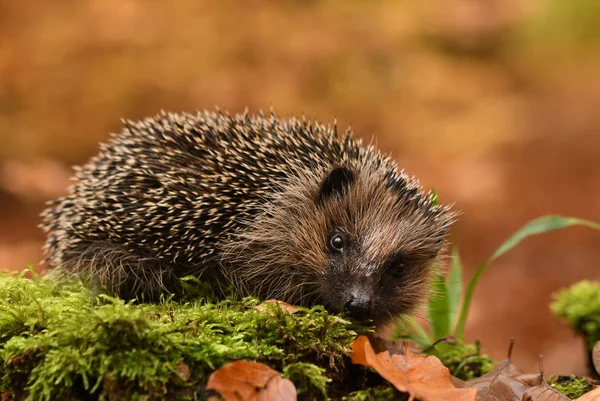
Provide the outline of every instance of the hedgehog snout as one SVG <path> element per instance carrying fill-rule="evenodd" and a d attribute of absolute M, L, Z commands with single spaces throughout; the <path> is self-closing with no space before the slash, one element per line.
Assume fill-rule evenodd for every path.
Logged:
<path fill-rule="evenodd" d="M 370 317 L 372 309 L 373 302 L 372 301 L 372 296 L 365 291 L 360 289 L 353 289 L 347 297 L 344 303 L 343 309 L 345 314 L 352 318 L 360 320 L 365 320 Z"/>

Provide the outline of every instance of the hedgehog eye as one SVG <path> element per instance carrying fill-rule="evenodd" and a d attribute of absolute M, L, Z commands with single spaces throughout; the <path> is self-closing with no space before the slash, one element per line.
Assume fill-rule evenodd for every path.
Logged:
<path fill-rule="evenodd" d="M 347 241 L 348 243 L 347 237 L 342 234 L 335 234 L 330 238 L 329 242 L 329 246 L 332 251 L 337 252 L 342 252 L 347 246 Z"/>
<path fill-rule="evenodd" d="M 402 254 L 395 254 L 388 262 L 388 271 L 390 271 L 393 277 L 398 278 L 402 277 L 404 275 L 406 266 L 406 257 Z"/>

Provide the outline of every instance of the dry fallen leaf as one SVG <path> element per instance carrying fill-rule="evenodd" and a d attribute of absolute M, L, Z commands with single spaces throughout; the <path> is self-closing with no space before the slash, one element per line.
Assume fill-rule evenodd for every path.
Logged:
<path fill-rule="evenodd" d="M 549 385 L 544 379 L 543 357 L 542 355 L 539 356 L 540 372 L 537 376 L 537 384 L 528 383 L 531 387 L 526 390 L 522 396 L 522 401 L 571 401 L 570 399 L 559 391 Z M 527 375 L 520 375 L 517 379 L 523 382 L 523 377 Z M 509 351 L 509 359 L 510 357 L 510 349 Z M 511 350 L 512 348 L 512 341 L 511 343 Z"/>
<path fill-rule="evenodd" d="M 574 400 L 575 401 L 600 401 L 600 387 L 599 387 L 595 389 Z"/>
<path fill-rule="evenodd" d="M 529 386 L 517 377 L 523 373 L 516 366 L 511 363 L 509 357 L 496 366 L 493 370 L 478 378 L 469 380 L 465 383 L 468 387 L 477 389 L 477 401 L 520 401 L 523 395 Z"/>
<path fill-rule="evenodd" d="M 514 343 L 514 339 L 511 338 L 507 359 L 501 362 L 492 370 L 486 374 L 478 378 L 466 381 L 464 386 L 477 389 L 477 401 L 521 401 L 526 391 L 533 386 L 541 385 L 543 381 L 543 375 L 539 374 L 532 378 L 530 374 L 524 374 L 519 368 L 512 364 L 510 359 Z"/>
<path fill-rule="evenodd" d="M 280 373 L 263 364 L 252 361 L 235 361 L 225 365 L 211 374 L 207 383 L 207 390 L 213 390 L 219 393 L 222 399 L 226 401 L 292 401 L 297 399 L 297 392 L 292 382 L 281 377 Z M 208 400 L 217 400 L 217 397 L 212 397 Z"/>
<path fill-rule="evenodd" d="M 541 385 L 543 383 L 543 379 L 542 375 L 539 374 L 541 373 L 525 373 L 517 376 L 515 376 L 515 378 L 529 387 L 533 387 Z"/>
<path fill-rule="evenodd" d="M 412 400 L 416 398 L 422 401 L 450 401 L 454 400 L 475 401 L 476 389 L 464 389 L 456 388 L 452 382 L 452 377 L 448 369 L 443 365 L 439 359 L 433 356 L 427 356 L 413 353 L 406 345 L 404 349 L 404 355 L 398 354 L 391 355 L 386 351 L 376 354 L 366 336 L 360 336 L 353 342 L 352 362 L 371 367 L 400 391 L 409 393 Z"/>
<path fill-rule="evenodd" d="M 287 311 L 288 313 L 293 314 L 297 312 L 297 308 L 294 306 L 285 302 L 271 299 L 272 300 L 267 300 L 262 303 L 258 305 L 253 307 L 253 308 L 262 312 L 264 312 L 266 308 L 264 304 L 278 304 L 282 309 Z"/>
<path fill-rule="evenodd" d="M 568 397 L 552 387 L 542 380 L 541 384 L 530 388 L 526 390 L 522 396 L 522 401 L 572 401 Z"/>
<path fill-rule="evenodd" d="M 177 365 L 177 376 L 184 381 L 188 381 L 191 377 L 191 373 L 190 369 L 188 365 L 180 361 Z"/>

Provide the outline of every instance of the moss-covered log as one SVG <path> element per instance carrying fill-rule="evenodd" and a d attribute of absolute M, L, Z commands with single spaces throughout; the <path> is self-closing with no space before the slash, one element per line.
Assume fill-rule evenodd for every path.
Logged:
<path fill-rule="evenodd" d="M 350 322 L 330 314 L 322 308 L 300 309 L 292 314 L 274 303 L 261 310 L 254 308 L 259 303 L 256 299 L 230 300 L 212 303 L 198 299 L 187 302 L 164 301 L 156 304 L 129 302 L 102 295 L 95 295 L 75 281 L 54 282 L 41 278 L 27 279 L 20 276 L 0 276 L 0 353 L 2 359 L 1 384 L 4 399 L 56 400 L 61 399 L 200 399 L 207 395 L 203 388 L 210 373 L 227 362 L 243 359 L 259 361 L 283 373 L 294 381 L 302 398 L 321 399 L 343 387 L 345 391 L 358 389 L 362 381 L 356 379 L 356 366 L 349 367 L 351 344 L 358 332 L 369 329 L 353 327 Z"/>

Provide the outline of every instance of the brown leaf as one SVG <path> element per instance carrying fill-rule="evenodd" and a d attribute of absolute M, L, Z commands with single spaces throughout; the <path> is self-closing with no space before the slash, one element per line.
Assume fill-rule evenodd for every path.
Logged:
<path fill-rule="evenodd" d="M 594 367 L 595 368 L 597 373 L 600 374 L 600 341 L 596 342 L 593 348 L 592 354 L 592 358 Z"/>
<path fill-rule="evenodd" d="M 252 361 L 235 361 L 225 365 L 211 374 L 207 383 L 207 390 L 213 390 L 219 393 L 223 400 L 228 401 L 292 401 L 297 399 L 297 392 L 292 382 L 281 377 L 280 373 L 263 364 Z M 217 397 L 211 397 L 210 400 L 217 400 Z"/>
<path fill-rule="evenodd" d="M 600 387 L 597 388 L 591 391 L 576 399 L 575 401 L 600 401 Z"/>
<path fill-rule="evenodd" d="M 523 395 L 529 386 L 518 378 L 523 374 L 516 366 L 511 363 L 509 357 L 497 365 L 493 370 L 478 378 L 469 380 L 465 383 L 468 387 L 477 389 L 477 401 L 520 401 Z"/>
<path fill-rule="evenodd" d="M 293 314 L 297 312 L 297 308 L 294 306 L 285 302 L 277 300 L 271 299 L 272 300 L 267 300 L 262 303 L 258 305 L 253 307 L 253 308 L 262 312 L 264 312 L 266 308 L 264 304 L 278 304 L 281 308 L 282 309 L 287 311 L 288 313 Z"/>
<path fill-rule="evenodd" d="M 544 381 L 542 381 L 542 384 L 532 387 L 526 390 L 522 397 L 522 401 L 570 401 L 570 399 L 560 392 L 549 385 Z"/>
<path fill-rule="evenodd" d="M 183 381 L 187 381 L 189 380 L 191 376 L 191 372 L 189 366 L 183 362 L 179 362 L 177 365 L 177 376 L 183 380 Z"/>
<path fill-rule="evenodd" d="M 538 386 L 544 383 L 543 376 L 539 373 L 525 373 L 514 377 L 518 380 L 520 381 L 526 385 L 530 387 Z"/>
<path fill-rule="evenodd" d="M 448 369 L 444 367 L 439 359 L 433 356 L 427 356 L 413 353 L 405 344 L 404 353 L 391 355 L 386 351 L 376 354 L 366 336 L 360 336 L 353 342 L 352 362 L 371 367 L 400 391 L 409 393 L 412 398 L 417 398 L 422 401 L 434 401 L 441 400 L 450 401 L 455 400 L 474 401 L 476 392 L 474 389 L 458 389 L 452 383 L 452 377 Z"/>

